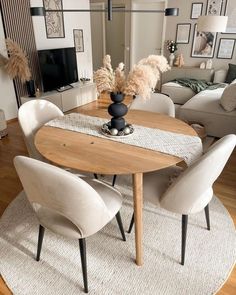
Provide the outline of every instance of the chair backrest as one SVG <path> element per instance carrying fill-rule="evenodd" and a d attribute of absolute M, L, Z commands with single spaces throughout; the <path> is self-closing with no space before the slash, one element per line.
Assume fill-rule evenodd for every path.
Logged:
<path fill-rule="evenodd" d="M 236 144 L 236 135 L 230 134 L 217 141 L 202 157 L 197 160 L 178 177 L 167 190 L 163 195 L 161 199 L 161 207 L 176 213 L 185 214 L 200 212 L 210 201 L 213 195 L 212 185 L 221 173 Z"/>
<path fill-rule="evenodd" d="M 16 156 L 14 160 L 14 164 L 26 194 L 39 220 L 41 216 L 45 227 L 51 229 L 52 224 L 45 224 L 45 220 L 42 216 L 42 212 L 52 212 L 52 214 L 63 217 L 74 224 L 78 230 L 78 235 L 81 237 L 85 237 L 93 234 L 102 228 L 110 219 L 110 214 L 103 200 L 100 196 L 88 183 L 76 176 L 64 170 L 44 162 L 39 161 L 34 159 L 22 156 Z M 66 235 L 62 231 L 62 235 Z"/>
<path fill-rule="evenodd" d="M 33 158 L 40 160 L 44 160 L 44 159 L 37 150 L 34 144 L 34 138 L 37 131 L 47 122 L 53 119 L 64 115 L 62 111 L 58 107 L 52 103 L 48 101 L 40 99 L 35 99 L 30 101 L 23 104 L 20 108 L 18 113 L 18 117 L 19 123 L 23 132 L 25 141 L 29 155 Z"/>
<path fill-rule="evenodd" d="M 168 115 L 172 117 L 175 117 L 175 109 L 173 101 L 166 95 L 159 93 L 152 93 L 150 99 L 144 100 L 141 96 L 137 96 L 132 102 L 130 106 L 130 109 L 144 110 L 145 111 L 156 112 Z"/>

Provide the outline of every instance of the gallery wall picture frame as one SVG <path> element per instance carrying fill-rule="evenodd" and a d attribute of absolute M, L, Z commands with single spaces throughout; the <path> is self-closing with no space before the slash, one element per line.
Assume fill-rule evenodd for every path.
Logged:
<path fill-rule="evenodd" d="M 47 11 L 44 17 L 45 21 L 46 35 L 48 39 L 57 38 L 65 38 L 64 18 L 63 12 L 58 12 L 52 11 L 54 12 Z M 63 5 L 62 0 L 43 0 L 43 5 L 46 11 L 51 9 L 56 10 L 61 10 L 63 9 Z"/>
<path fill-rule="evenodd" d="M 74 42 L 76 52 L 84 52 L 84 47 L 83 30 L 81 29 L 75 29 L 73 30 Z"/>
<path fill-rule="evenodd" d="M 235 39 L 223 38 L 221 38 L 219 42 L 219 44 L 217 54 L 217 58 L 220 59 L 232 59 L 235 46 Z"/>
<path fill-rule="evenodd" d="M 235 34 L 236 32 L 236 15 L 235 0 L 226 0 L 225 10 L 224 15 L 228 16 L 228 19 L 226 31 L 225 30 L 224 34 Z"/>
<path fill-rule="evenodd" d="M 190 23 L 179 23 L 178 25 L 177 23 L 176 34 L 176 43 L 181 44 L 188 44 L 189 42 L 190 37 L 191 25 Z"/>
<path fill-rule="evenodd" d="M 222 12 L 223 0 L 209 0 L 207 1 L 206 10 L 206 15 L 221 15 Z"/>
<path fill-rule="evenodd" d="M 197 32 L 197 24 L 195 24 L 194 31 L 193 40 L 192 44 L 191 57 L 200 58 L 213 58 L 215 50 L 216 41 L 217 37 L 217 33 L 215 32 Z"/>
<path fill-rule="evenodd" d="M 190 19 L 198 19 L 198 17 L 202 15 L 203 5 L 203 3 L 201 2 L 194 2 L 193 4 L 192 2 L 191 12 Z"/>

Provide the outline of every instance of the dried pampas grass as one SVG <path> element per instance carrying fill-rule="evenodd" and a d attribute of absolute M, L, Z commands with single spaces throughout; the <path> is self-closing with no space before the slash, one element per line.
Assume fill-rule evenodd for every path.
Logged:
<path fill-rule="evenodd" d="M 9 56 L 10 56 L 5 65 L 6 72 L 7 72 L 9 76 L 13 79 L 17 77 L 19 77 L 22 82 L 28 81 L 31 77 L 31 73 L 29 67 L 27 58 L 25 54 L 18 44 L 10 39 L 8 39 L 10 38 L 6 39 L 6 45 Z"/>
<path fill-rule="evenodd" d="M 107 69 L 111 74 L 113 74 L 113 70 L 111 64 L 111 59 L 110 55 L 105 55 L 103 59 L 103 67 Z"/>
<path fill-rule="evenodd" d="M 152 91 L 155 87 L 160 78 L 160 73 L 170 70 L 167 60 L 164 56 L 155 55 L 151 55 L 146 58 L 140 60 L 128 77 L 127 84 L 125 88 L 125 93 L 128 95 L 140 95 L 144 99 L 149 99 Z"/>
<path fill-rule="evenodd" d="M 125 63 L 119 63 L 119 64 L 115 71 L 115 80 L 114 91 L 117 92 L 122 92 L 124 91 L 125 81 L 124 64 Z"/>
<path fill-rule="evenodd" d="M 99 68 L 94 74 L 94 79 L 96 83 L 98 92 L 101 93 L 105 91 L 112 92 L 114 87 L 114 78 L 106 68 Z"/>
<path fill-rule="evenodd" d="M 104 91 L 113 92 L 123 92 L 127 95 L 139 95 L 146 99 L 150 98 L 150 94 L 155 88 L 157 82 L 160 78 L 160 73 L 166 71 L 170 69 L 167 60 L 164 56 L 151 55 L 146 58 L 142 59 L 133 69 L 129 74 L 126 81 L 124 70 L 124 64 L 120 63 L 114 72 L 111 65 L 111 59 L 110 55 L 106 55 L 103 60 L 103 67 L 96 71 L 94 75 L 94 79 L 97 85 L 98 92 L 100 93 Z"/>
<path fill-rule="evenodd" d="M 167 71 L 170 70 L 170 65 L 169 67 L 167 59 L 164 56 L 160 55 L 149 55 L 148 57 L 141 60 L 140 60 L 138 64 L 140 64 L 149 65 L 153 70 L 157 70 L 161 72 L 162 73 Z"/>
<path fill-rule="evenodd" d="M 155 73 L 149 65 L 137 64 L 139 65 L 134 66 L 133 70 L 129 73 L 127 80 L 126 86 L 124 90 L 125 95 L 129 95 L 133 96 L 138 94 L 144 98 L 142 99 L 149 99 L 152 91 L 155 87 L 157 80 Z"/>
<path fill-rule="evenodd" d="M 98 92 L 101 93 L 105 91 L 111 92 L 114 90 L 114 86 L 115 82 L 114 72 L 111 65 L 111 60 L 110 55 L 106 55 L 103 60 L 103 66 L 94 73 L 94 79 L 96 83 Z"/>

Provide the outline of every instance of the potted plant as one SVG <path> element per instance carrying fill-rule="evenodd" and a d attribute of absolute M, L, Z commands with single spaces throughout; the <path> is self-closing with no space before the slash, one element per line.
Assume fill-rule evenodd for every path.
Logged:
<path fill-rule="evenodd" d="M 108 112 L 112 117 L 111 121 L 104 128 L 112 135 L 124 135 L 128 134 L 132 131 L 132 127 L 130 124 L 126 124 L 123 117 L 127 112 L 128 110 L 126 105 L 122 103 L 125 94 L 126 95 L 134 96 L 139 95 L 143 97 L 143 99 L 148 99 L 151 93 L 155 87 L 157 82 L 160 78 L 160 73 L 169 70 L 168 62 L 164 56 L 151 55 L 141 61 L 131 70 L 126 79 L 124 71 L 124 64 L 120 63 L 114 72 L 112 68 L 110 55 L 106 55 L 103 60 L 103 66 L 94 73 L 94 79 L 97 85 L 98 92 L 101 93 L 105 91 L 110 93 L 110 97 L 113 102 L 108 108 Z"/>

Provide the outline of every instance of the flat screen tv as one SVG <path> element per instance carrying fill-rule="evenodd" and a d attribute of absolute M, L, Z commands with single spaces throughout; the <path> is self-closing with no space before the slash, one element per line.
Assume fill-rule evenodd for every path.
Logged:
<path fill-rule="evenodd" d="M 44 92 L 56 89 L 59 90 L 65 86 L 70 85 L 70 84 L 78 81 L 78 77 L 76 56 L 75 47 L 70 48 L 50 49 L 46 50 L 42 50 L 38 51 L 42 81 L 43 85 L 43 90 Z"/>

